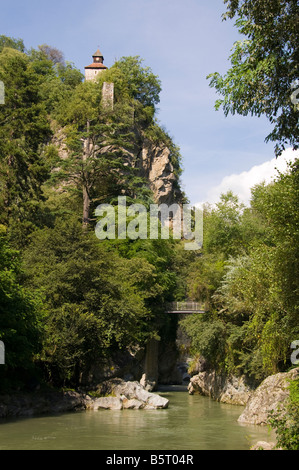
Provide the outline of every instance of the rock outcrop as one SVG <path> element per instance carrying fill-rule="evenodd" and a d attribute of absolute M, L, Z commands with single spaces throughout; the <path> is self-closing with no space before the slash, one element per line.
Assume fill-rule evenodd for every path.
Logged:
<path fill-rule="evenodd" d="M 199 394 L 210 397 L 217 401 L 230 404 L 241 405 L 245 405 L 253 391 L 252 385 L 248 384 L 244 376 L 240 377 L 228 376 L 217 374 L 215 371 L 211 372 L 204 371 L 206 372 L 201 372 L 191 378 L 188 388 L 189 394 Z"/>
<path fill-rule="evenodd" d="M 276 444 L 272 442 L 269 443 L 264 441 L 260 441 L 255 444 L 255 445 L 250 448 L 250 450 L 260 450 L 265 451 L 282 450 L 280 449 L 276 449 Z"/>
<path fill-rule="evenodd" d="M 171 155 L 171 151 L 164 142 L 156 143 L 147 138 L 139 131 L 136 128 L 134 131 L 136 139 L 133 148 L 127 149 L 122 148 L 125 165 L 136 169 L 138 175 L 148 182 L 148 186 L 153 193 L 155 202 L 159 204 L 171 204 L 175 202 L 180 203 L 182 200 L 182 194 L 172 161 Z M 69 155 L 66 136 L 63 129 L 52 123 L 52 128 L 53 134 L 51 142 L 57 150 L 59 157 L 63 160 L 67 159 Z M 99 155 L 107 152 L 111 152 L 119 150 L 116 146 L 110 145 L 97 150 Z"/>
<path fill-rule="evenodd" d="M 86 409 L 86 403 L 90 400 L 87 396 L 74 391 L 57 392 L 53 391 L 47 392 L 21 393 L 9 395 L 4 395 L 0 396 L 0 418 L 29 417 L 37 415 L 61 413 Z"/>
<path fill-rule="evenodd" d="M 0 418 L 30 417 L 40 415 L 49 415 L 68 412 L 90 410 L 97 410 L 104 409 L 111 410 L 134 409 L 154 410 L 167 408 L 169 403 L 167 399 L 145 390 L 139 382 L 126 382 L 120 379 L 113 379 L 100 386 L 99 390 L 109 390 L 112 396 L 96 397 L 85 393 L 81 393 L 74 391 L 56 391 L 25 393 L 19 393 L 12 395 L 4 395 L 0 396 Z"/>
<path fill-rule="evenodd" d="M 145 139 L 142 144 L 142 146 L 137 152 L 137 165 L 140 169 L 140 175 L 149 181 L 149 186 L 153 192 L 155 201 L 159 203 L 171 204 L 178 195 L 179 191 L 175 187 L 175 183 L 177 179 L 174 173 L 174 169 L 171 161 L 169 148 L 165 145 L 161 144 L 160 145 L 154 144 L 149 140 Z"/>
<path fill-rule="evenodd" d="M 283 412 L 288 396 L 289 398 L 289 392 L 288 388 L 290 380 L 293 380 L 299 376 L 299 368 L 296 368 L 287 373 L 279 373 L 266 378 L 250 397 L 242 414 L 238 420 L 241 423 L 260 425 L 266 425 L 268 420 L 268 415 L 271 410 L 277 410 L 280 408 Z"/>
<path fill-rule="evenodd" d="M 148 391 L 138 382 L 126 382 L 121 379 L 112 379 L 99 387 L 99 391 L 104 390 L 114 396 L 95 398 L 88 405 L 88 409 L 92 409 L 97 410 L 102 408 L 107 409 L 142 409 L 146 410 L 163 409 L 168 408 L 169 401 L 165 398 L 157 394 Z"/>

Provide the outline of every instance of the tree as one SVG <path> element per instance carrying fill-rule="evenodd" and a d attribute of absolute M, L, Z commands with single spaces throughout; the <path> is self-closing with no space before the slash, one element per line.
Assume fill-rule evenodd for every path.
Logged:
<path fill-rule="evenodd" d="M 100 203 L 107 202 L 121 194 L 133 197 L 134 189 L 131 184 L 134 170 L 129 161 L 131 156 L 130 152 L 134 143 L 132 108 L 127 102 L 121 102 L 114 105 L 113 110 L 107 109 L 101 104 L 102 90 L 99 84 L 91 82 L 85 82 L 77 87 L 65 108 L 64 119 L 67 142 L 70 153 L 68 158 L 62 161 L 58 159 L 57 164 L 60 170 L 53 175 L 55 180 L 59 182 L 64 181 L 69 183 L 63 189 L 71 192 L 82 199 L 82 218 L 84 226 L 89 225 L 93 217 L 95 207 Z M 136 181 L 137 186 L 141 187 L 145 183 L 140 180 Z"/>
<path fill-rule="evenodd" d="M 78 384 L 82 375 L 87 375 L 93 363 L 99 362 L 110 355 L 116 349 L 124 350 L 142 343 L 146 340 L 149 330 L 147 324 L 151 314 L 145 303 L 151 287 L 154 291 L 155 279 L 154 267 L 143 259 L 130 260 L 121 258 L 116 251 L 97 240 L 94 234 L 83 230 L 81 224 L 72 217 L 65 221 L 57 219 L 54 228 L 45 228 L 34 233 L 31 238 L 31 243 L 24 254 L 24 266 L 26 277 L 26 284 L 29 289 L 42 291 L 45 298 L 46 317 L 45 318 L 46 332 L 40 357 L 42 364 L 46 369 L 50 379 L 57 384 L 67 383 Z"/>
<path fill-rule="evenodd" d="M 14 246 L 20 246 L 24 272 L 18 272 L 19 292 L 24 302 L 19 313 L 19 297 L 11 295 L 3 281 L 3 285 L 16 305 L 15 317 L 23 315 L 27 326 L 32 329 L 32 335 L 40 334 L 35 344 L 28 332 L 30 345 L 26 348 L 27 362 L 37 364 L 54 385 L 78 385 L 89 374 L 91 366 L 108 358 L 116 351 L 124 351 L 142 347 L 172 321 L 164 315 L 164 303 L 173 298 L 176 282 L 174 254 L 174 244 L 167 240 L 118 240 L 111 242 L 99 241 L 92 230 L 84 230 L 78 221 L 82 213 L 84 225 L 91 228 L 95 225 L 94 208 L 101 203 L 115 203 L 119 195 L 125 195 L 128 202 L 148 204 L 152 201 L 152 193 L 137 167 L 137 156 L 146 138 L 169 146 L 176 174 L 180 174 L 180 155 L 170 138 L 154 121 L 155 107 L 159 100 L 160 83 L 148 67 L 144 68 L 139 58 L 123 58 L 95 81 L 82 83 L 82 75 L 72 64 L 64 63 L 61 56 L 49 46 L 25 52 L 18 50 L 22 44 L 7 37 L 2 43 L 7 46 L 0 53 L 0 77 L 6 84 L 6 104 L 1 109 L 0 149 L 1 153 L 0 192 L 1 221 L 7 225 L 10 239 Z M 107 107 L 102 99 L 102 85 L 105 80 L 114 82 L 114 108 Z M 51 140 L 53 133 L 66 139 L 68 154 L 66 158 L 60 158 L 55 143 Z M 15 320 L 9 305 L 3 318 L 8 325 Z M 41 315 L 44 323 L 39 331 L 34 322 Z M 11 269 L 5 265 L 3 276 Z M 41 309 L 38 302 L 41 297 L 44 301 Z M 13 250 L 7 245 L 6 254 Z"/>
<path fill-rule="evenodd" d="M 25 52 L 25 48 L 24 43 L 22 39 L 17 39 L 5 36 L 6 35 L 0 35 L 0 53 L 6 47 L 15 49 L 21 52 Z"/>
<path fill-rule="evenodd" d="M 70 62 L 65 62 L 62 57 L 60 61 L 58 56 L 63 54 L 57 50 L 58 57 L 55 59 L 55 48 L 52 55 L 52 48 L 48 45 L 46 51 L 44 48 L 34 49 L 30 49 L 27 54 L 33 69 L 39 77 L 40 83 L 39 93 L 49 117 L 53 121 L 64 115 L 66 103 L 70 100 L 76 88 L 82 81 L 84 77 L 82 73 Z"/>
<path fill-rule="evenodd" d="M 33 369 L 35 356 L 40 352 L 43 334 L 43 328 L 42 324 L 44 312 L 42 306 L 42 298 L 40 294 L 32 291 L 24 286 L 21 280 L 22 276 L 20 253 L 11 247 L 7 239 L 7 229 L 2 225 L 0 225 L 0 339 L 5 343 L 5 365 L 2 365 L 0 371 L 0 387 L 21 386 L 29 379 Z"/>
<path fill-rule="evenodd" d="M 121 75 L 124 82 L 128 88 L 128 92 L 132 98 L 138 101 L 145 107 L 155 107 L 160 101 L 159 95 L 161 91 L 161 83 L 158 77 L 154 75 L 150 67 L 142 67 L 143 60 L 138 56 L 133 57 L 124 57 L 117 61 L 115 63 L 111 69 L 110 68 L 112 75 L 116 69 Z"/>
<path fill-rule="evenodd" d="M 215 367 L 235 374 L 242 373 L 259 381 L 270 375 L 287 369 L 290 365 L 290 345 L 298 335 L 298 248 L 299 244 L 298 237 L 298 161 L 295 161 L 284 174 L 278 174 L 274 182 L 268 185 L 261 184 L 252 189 L 251 207 L 241 211 L 233 197 L 222 197 L 216 208 L 205 213 L 207 224 L 202 256 L 190 265 L 190 273 L 188 281 L 190 297 L 195 300 L 205 300 L 208 311 L 205 315 L 184 321 L 183 325 L 191 337 L 192 343 L 196 351 L 205 354 L 210 363 Z M 218 330 L 221 324 L 223 327 L 222 340 L 220 348 L 222 352 L 219 356 L 215 348 L 208 348 L 206 339 L 211 337 L 211 347 L 213 343 L 214 332 Z"/>
<path fill-rule="evenodd" d="M 44 104 L 40 94 L 41 78 L 35 71 L 27 55 L 14 49 L 4 48 L 0 55 L 0 78 L 5 84 L 5 104 L 0 107 L 0 157 L 1 161 L 0 180 L 0 197 L 1 219 L 2 223 L 9 224 L 9 228 L 15 227 L 14 235 L 20 245 L 25 237 L 33 223 L 41 194 L 41 186 L 48 176 L 48 168 L 42 156 L 42 151 L 51 133 Z"/>
<path fill-rule="evenodd" d="M 46 44 L 44 44 L 38 46 L 39 50 L 44 53 L 47 58 L 56 65 L 56 64 L 65 65 L 64 56 L 62 52 L 56 48 L 50 46 Z"/>
<path fill-rule="evenodd" d="M 299 39 L 297 22 L 298 18 L 298 5 L 297 0 L 259 0 L 255 1 L 247 0 L 224 0 L 228 5 L 228 9 L 223 19 L 237 17 L 236 24 L 239 31 L 246 38 L 235 43 L 230 57 L 231 67 L 226 74 L 222 76 L 218 73 L 210 74 L 207 78 L 211 79 L 210 86 L 215 87 L 217 92 L 224 97 L 216 102 L 216 109 L 223 107 L 225 115 L 236 113 L 245 116 L 250 113 L 257 116 L 265 115 L 273 126 L 272 132 L 266 137 L 266 141 L 276 142 L 275 152 L 278 157 L 287 145 L 292 145 L 294 149 L 298 149 L 298 137 L 299 133 L 298 120 L 299 114 L 298 107 L 291 102 L 292 86 L 298 78 L 298 47 Z"/>
<path fill-rule="evenodd" d="M 242 243 L 242 235 L 240 227 L 240 223 L 243 211 L 245 207 L 231 191 L 226 192 L 228 193 L 220 195 L 220 200 L 216 205 L 216 207 L 205 211 L 205 229 L 204 248 L 206 253 L 218 253 L 222 252 L 226 258 L 231 255 L 233 255 L 241 249 Z"/>
<path fill-rule="evenodd" d="M 64 107 L 64 111 L 58 122 L 64 126 L 70 151 L 70 157 L 64 161 L 59 162 L 60 171 L 54 174 L 56 180 L 74 182 L 74 186 L 68 185 L 65 189 L 76 190 L 78 196 L 82 194 L 83 204 L 82 214 L 83 223 L 86 227 L 91 221 L 95 207 L 101 202 L 109 202 L 119 195 L 125 195 L 132 199 L 142 196 L 149 200 L 150 194 L 147 183 L 139 174 L 138 168 L 134 168 L 134 149 L 141 145 L 144 130 L 153 123 L 155 105 L 158 101 L 160 88 L 159 81 L 151 71 L 149 67 L 143 68 L 141 59 L 134 57 L 128 57 L 116 62 L 112 68 L 101 74 L 95 82 L 86 82 L 78 85 L 69 101 Z M 114 82 L 114 102 L 113 109 L 107 108 L 102 99 L 102 87 L 104 82 Z M 176 171 L 179 172 L 179 158 L 177 149 L 172 148 L 172 153 Z"/>

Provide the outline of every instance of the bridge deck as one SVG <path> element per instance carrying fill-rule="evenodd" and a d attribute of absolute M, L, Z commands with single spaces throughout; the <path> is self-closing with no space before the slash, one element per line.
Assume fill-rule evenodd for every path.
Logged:
<path fill-rule="evenodd" d="M 167 305 L 166 309 L 166 313 L 179 314 L 186 314 L 203 313 L 205 312 L 204 305 L 200 303 L 194 302 L 171 302 L 173 303 Z"/>

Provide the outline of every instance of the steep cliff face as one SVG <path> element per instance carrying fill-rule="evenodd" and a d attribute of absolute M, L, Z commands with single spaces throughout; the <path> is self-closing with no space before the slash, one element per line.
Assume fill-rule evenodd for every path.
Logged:
<path fill-rule="evenodd" d="M 181 189 L 179 180 L 172 162 L 172 157 L 170 148 L 162 141 L 158 143 L 152 141 L 148 138 L 136 131 L 135 133 L 136 137 L 134 148 L 129 150 L 124 150 L 124 157 L 126 161 L 126 165 L 128 165 L 139 170 L 137 175 L 148 181 L 148 185 L 153 193 L 154 201 L 159 204 L 165 203 L 169 205 L 175 202 L 180 203 L 183 201 L 183 194 Z M 66 142 L 66 137 L 62 128 L 57 128 L 54 132 L 52 143 L 57 149 L 59 157 L 63 160 L 67 158 L 69 154 Z M 109 146 L 98 150 L 99 156 L 106 151 L 110 152 L 114 148 Z"/>
<path fill-rule="evenodd" d="M 246 379 L 244 376 L 240 377 L 228 376 L 211 371 L 212 372 L 200 372 L 199 374 L 192 377 L 188 386 L 189 395 L 198 394 L 208 396 L 217 401 L 230 404 L 245 406 L 251 394 L 254 390 L 250 384 L 248 384 Z"/>
<path fill-rule="evenodd" d="M 169 148 L 164 144 L 157 145 L 146 138 L 143 142 L 141 151 L 140 151 L 137 159 L 137 163 L 140 168 L 140 175 L 147 179 L 150 187 L 153 192 L 155 201 L 158 203 L 163 203 L 170 204 L 176 201 L 180 201 L 182 196 L 179 187 L 177 179 L 174 172 L 174 168 L 171 162 L 171 153 Z"/>

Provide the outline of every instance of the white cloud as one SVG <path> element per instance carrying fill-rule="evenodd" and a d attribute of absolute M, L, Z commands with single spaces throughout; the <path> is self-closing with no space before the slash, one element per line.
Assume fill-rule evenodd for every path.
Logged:
<path fill-rule="evenodd" d="M 234 174 L 224 177 L 219 185 L 212 187 L 208 192 L 206 202 L 213 204 L 219 201 L 220 195 L 230 190 L 239 197 L 239 200 L 248 206 L 251 196 L 251 188 L 256 185 L 265 181 L 266 184 L 270 183 L 277 175 L 277 170 L 284 172 L 287 168 L 287 163 L 293 161 L 299 157 L 299 151 L 293 151 L 292 149 L 288 149 L 277 159 L 275 158 L 260 165 L 255 166 L 250 169 L 239 174 Z"/>

